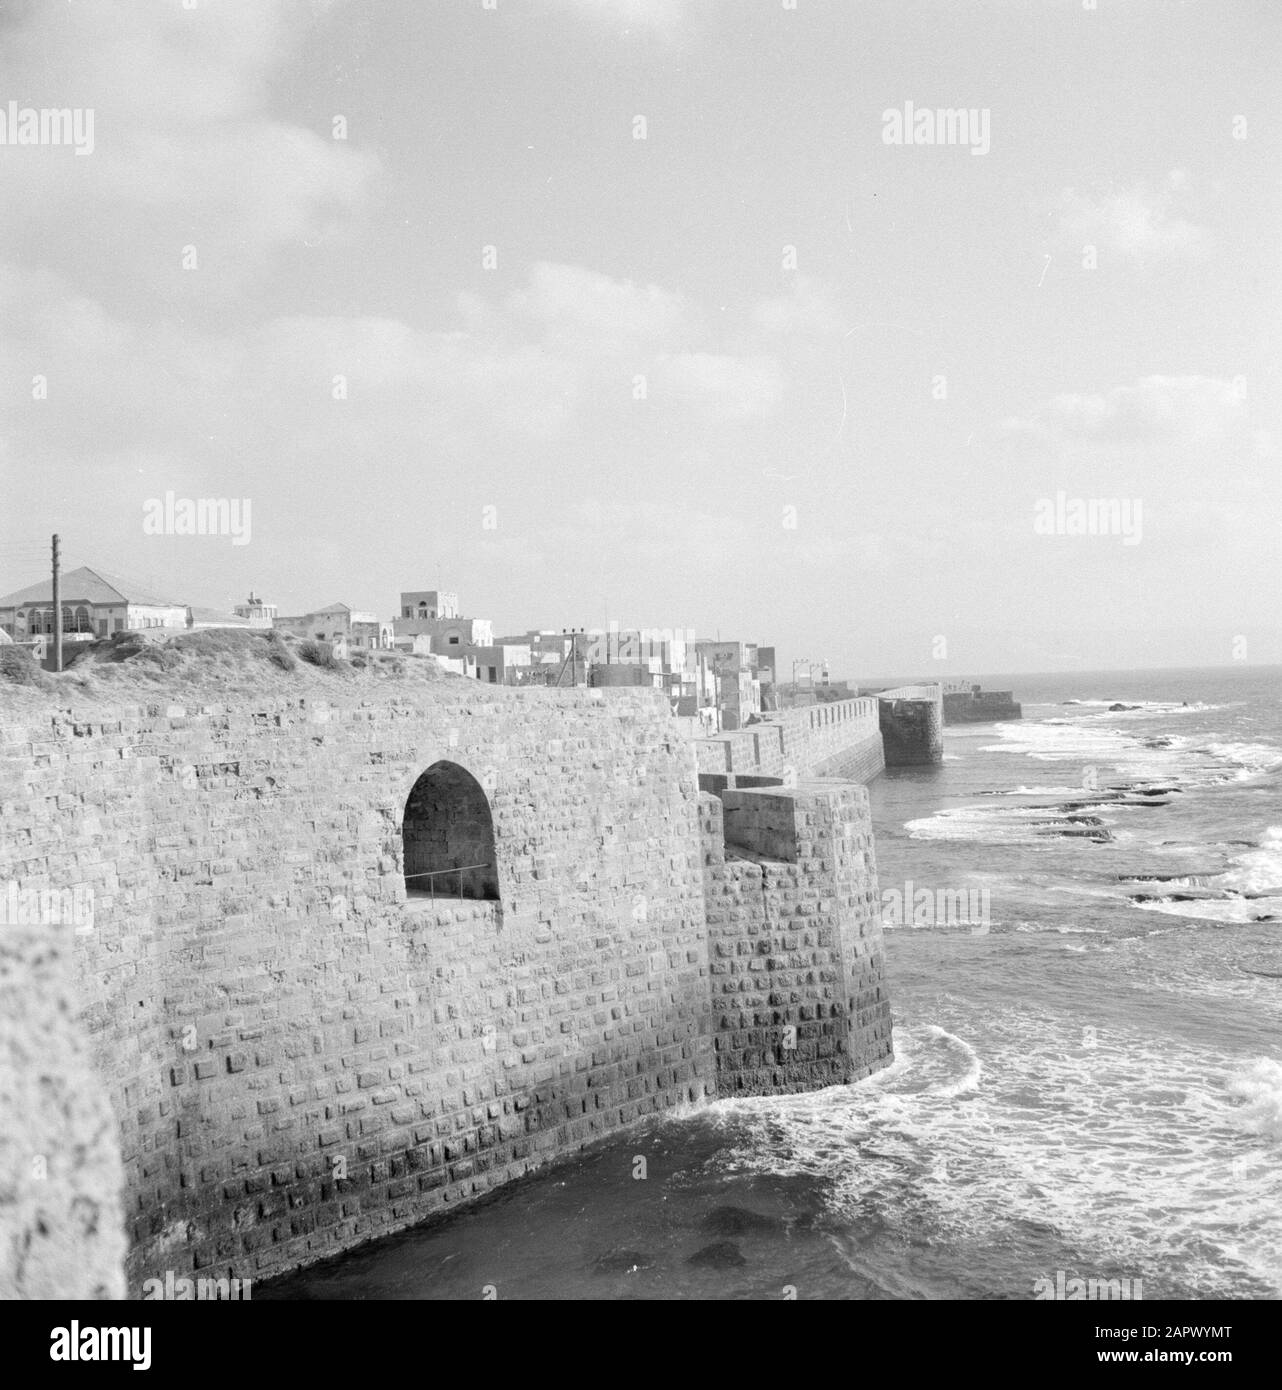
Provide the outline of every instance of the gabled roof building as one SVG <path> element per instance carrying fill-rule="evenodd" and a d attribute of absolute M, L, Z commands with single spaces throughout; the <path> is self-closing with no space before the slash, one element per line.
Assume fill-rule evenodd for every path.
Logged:
<path fill-rule="evenodd" d="M 85 565 L 61 575 L 60 588 L 64 635 L 74 640 L 108 636 L 115 632 L 160 627 L 186 628 L 188 617 L 188 606 L 149 592 L 141 586 Z M 17 642 L 54 631 L 51 576 L 44 580 L 0 598 L 0 627 Z"/>

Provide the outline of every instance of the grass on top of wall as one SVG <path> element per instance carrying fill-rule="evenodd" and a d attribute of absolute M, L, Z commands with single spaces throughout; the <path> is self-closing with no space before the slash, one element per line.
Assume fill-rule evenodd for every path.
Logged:
<path fill-rule="evenodd" d="M 108 693 L 132 686 L 193 687 L 220 693 L 284 692 L 302 685 L 349 686 L 367 680 L 441 681 L 449 676 L 431 658 L 392 651 L 360 652 L 351 662 L 335 656 L 331 644 L 299 639 L 277 630 L 213 629 L 186 631 L 155 629 L 121 632 L 92 642 L 69 644 L 64 648 L 65 670 L 59 674 L 46 672 L 22 649 L 0 646 L 0 689 L 25 688 L 31 692 Z"/>

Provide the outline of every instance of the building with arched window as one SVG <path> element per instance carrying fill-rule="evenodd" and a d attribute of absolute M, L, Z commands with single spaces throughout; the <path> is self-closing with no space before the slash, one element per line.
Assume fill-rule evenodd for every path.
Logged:
<path fill-rule="evenodd" d="M 457 593 L 442 591 L 402 591 L 401 596 L 401 618 L 431 620 L 457 618 L 460 612 Z"/>
<path fill-rule="evenodd" d="M 89 640 L 127 630 L 170 627 L 183 630 L 187 625 L 187 606 L 155 595 L 130 582 L 88 567 L 81 567 L 62 574 L 60 583 L 64 638 L 71 641 Z M 17 642 L 54 633 L 52 579 L 47 577 L 39 583 L 0 598 L 0 627 Z"/>

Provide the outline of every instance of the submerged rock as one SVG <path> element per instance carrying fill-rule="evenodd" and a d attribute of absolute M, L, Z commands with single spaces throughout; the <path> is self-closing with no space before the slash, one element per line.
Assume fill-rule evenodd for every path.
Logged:
<path fill-rule="evenodd" d="M 1229 901 L 1235 896 L 1220 890 L 1207 888 L 1200 890 L 1184 890 L 1157 894 L 1145 893 L 1131 894 L 1131 900 L 1135 902 L 1186 902 L 1209 901 Z"/>
<path fill-rule="evenodd" d="M 1175 883 L 1182 887 L 1205 887 L 1209 885 L 1203 881 L 1216 877 L 1221 871 L 1217 868 L 1208 869 L 1169 874 L 1120 874 L 1116 876 L 1119 882 L 1164 884 Z"/>
<path fill-rule="evenodd" d="M 687 1263 L 694 1266 L 721 1269 L 727 1269 L 746 1265 L 747 1261 L 736 1243 L 729 1241 L 723 1241 L 706 1246 L 688 1258 Z"/>
<path fill-rule="evenodd" d="M 737 1206 L 721 1206 L 708 1213 L 701 1223 L 702 1228 L 714 1234 L 731 1236 L 776 1233 L 782 1224 L 777 1219 Z"/>
<path fill-rule="evenodd" d="M 1110 832 L 1101 828 L 1102 822 L 1093 817 L 1062 817 L 1053 819 L 1036 821 L 1029 823 L 1042 835 L 1055 835 L 1065 837 L 1087 839 L 1102 843 L 1111 841 L 1113 838 Z"/>

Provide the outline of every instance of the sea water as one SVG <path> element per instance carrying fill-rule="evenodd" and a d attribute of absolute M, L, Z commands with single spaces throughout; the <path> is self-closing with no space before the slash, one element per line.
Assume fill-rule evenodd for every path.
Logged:
<path fill-rule="evenodd" d="M 896 926 L 885 931 L 896 1061 L 868 1082 L 797 1096 L 722 1102 L 666 1118 L 556 1164 L 447 1219 L 429 1222 L 262 1287 L 261 1298 L 624 1298 L 1033 1299 L 1058 1278 L 1139 1280 L 1143 1299 L 1282 1297 L 1282 670 L 1240 669 L 1004 677 L 1024 706 L 1022 722 L 947 727 L 943 767 L 890 772 L 871 787 L 880 887 L 983 892 L 984 920 Z"/>

